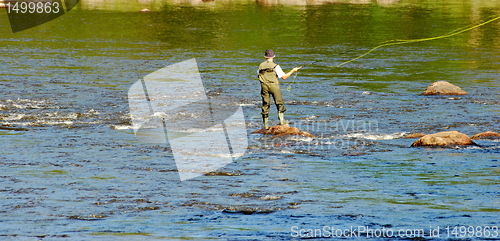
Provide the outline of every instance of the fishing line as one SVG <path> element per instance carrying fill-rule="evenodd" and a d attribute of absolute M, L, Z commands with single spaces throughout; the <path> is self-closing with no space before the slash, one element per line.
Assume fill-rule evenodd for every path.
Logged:
<path fill-rule="evenodd" d="M 335 66 L 333 66 L 334 68 L 339 67 L 362 58 L 374 51 L 380 48 L 388 46 L 405 44 L 412 43 L 428 41 L 446 38 L 454 36 L 464 32 L 466 32 L 482 26 L 497 20 L 500 19 L 500 15 L 495 16 L 488 20 L 476 25 L 459 28 L 443 35 L 433 37 L 418 39 L 413 39 L 403 40 L 397 39 L 384 42 L 362 54 L 354 58 L 347 61 L 341 63 Z M 291 84 L 285 89 L 290 91 L 293 83 L 294 83 L 297 76 L 297 71 Z M 320 61 L 316 61 L 309 64 L 312 64 Z"/>
<path fill-rule="evenodd" d="M 285 88 L 289 93 L 291 90 L 292 84 L 296 83 L 295 82 L 295 80 L 298 74 L 298 72 L 295 72 L 294 78 L 293 79 L 291 83 L 290 82 L 287 88 Z"/>
<path fill-rule="evenodd" d="M 399 40 L 399 39 L 387 41 L 373 48 L 361 55 L 350 60 L 344 62 L 332 67 L 339 67 L 364 57 L 365 56 L 379 48 L 387 46 L 404 44 L 435 40 L 454 36 L 467 31 L 480 27 L 489 23 L 497 20 L 500 19 L 500 16 L 496 16 L 496 17 L 479 24 L 470 27 L 466 27 L 460 28 L 443 35 L 434 37 L 418 39 L 403 40 Z"/>

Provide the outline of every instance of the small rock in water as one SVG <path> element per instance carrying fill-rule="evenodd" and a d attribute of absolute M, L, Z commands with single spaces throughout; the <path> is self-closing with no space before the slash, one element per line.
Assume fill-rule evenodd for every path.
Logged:
<path fill-rule="evenodd" d="M 439 81 L 432 84 L 426 88 L 426 90 L 420 95 L 468 95 L 467 92 L 466 92 L 459 87 L 450 83 L 446 81 Z"/>
<path fill-rule="evenodd" d="M 251 134 L 263 134 L 272 135 L 275 137 L 279 137 L 289 135 L 297 135 L 307 137 L 315 137 L 315 136 L 309 133 L 304 131 L 300 131 L 299 129 L 295 127 L 291 127 L 287 124 L 283 125 L 278 125 L 272 126 L 268 129 L 267 130 L 263 129 L 261 129 L 251 132 Z"/>
<path fill-rule="evenodd" d="M 267 196 L 260 197 L 259 199 L 268 201 L 271 200 L 277 200 L 283 198 L 283 196 L 265 195 Z"/>
<path fill-rule="evenodd" d="M 278 208 L 262 208 L 246 206 L 231 206 L 233 207 L 229 207 L 222 210 L 223 213 L 239 213 L 247 215 L 256 214 L 265 214 L 272 213 L 280 209 Z"/>
<path fill-rule="evenodd" d="M 470 138 L 474 140 L 487 139 L 500 139 L 500 133 L 489 131 L 481 133 L 475 135 Z"/>
<path fill-rule="evenodd" d="M 426 135 L 421 138 L 413 143 L 410 147 L 416 147 L 425 146 L 429 147 L 436 146 L 445 146 L 468 145 L 478 145 L 472 141 L 467 135 L 456 131 L 446 131 L 448 132 L 443 132 L 432 134 Z"/>
<path fill-rule="evenodd" d="M 0 130 L 5 130 L 20 131 L 28 131 L 28 129 L 24 128 L 16 127 L 1 125 L 0 128 Z"/>

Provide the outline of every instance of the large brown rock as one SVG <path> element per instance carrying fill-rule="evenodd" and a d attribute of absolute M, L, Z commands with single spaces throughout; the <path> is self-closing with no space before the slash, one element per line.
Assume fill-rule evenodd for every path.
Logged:
<path fill-rule="evenodd" d="M 485 139 L 499 139 L 500 137 L 500 133 L 489 131 L 481 133 L 475 135 L 470 138 L 474 140 Z"/>
<path fill-rule="evenodd" d="M 446 81 L 439 81 L 432 84 L 426 88 L 426 90 L 420 95 L 467 95 L 467 92 L 466 92 L 459 87 L 450 83 Z"/>
<path fill-rule="evenodd" d="M 468 145 L 478 145 L 472 141 L 467 135 L 456 131 L 448 131 L 446 132 L 441 132 L 433 134 L 426 135 L 416 141 L 411 145 L 412 147 L 427 146 L 445 146 Z"/>
<path fill-rule="evenodd" d="M 308 137 L 315 137 L 315 136 L 309 133 L 304 131 L 300 131 L 299 129 L 295 127 L 291 127 L 287 124 L 285 125 L 278 125 L 272 126 L 268 129 L 267 130 L 263 129 L 261 129 L 251 132 L 251 134 L 255 134 L 257 133 L 269 135 L 273 135 L 275 137 L 279 137 L 289 135 L 296 135 Z"/>

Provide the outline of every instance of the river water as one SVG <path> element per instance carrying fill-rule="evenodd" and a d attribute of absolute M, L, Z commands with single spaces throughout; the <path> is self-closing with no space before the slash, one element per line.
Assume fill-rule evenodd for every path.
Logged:
<path fill-rule="evenodd" d="M 334 238 L 396 240 L 408 238 L 439 239 L 494 239 L 499 237 L 500 203 L 500 150 L 498 140 L 479 140 L 479 147 L 435 148 L 410 148 L 415 139 L 403 139 L 404 135 L 417 132 L 430 133 L 454 130 L 470 135 L 488 131 L 500 131 L 500 20 L 449 38 L 381 48 L 360 59 L 337 68 L 338 64 L 360 55 L 384 41 L 435 37 L 466 26 L 471 26 L 500 13 L 500 5 L 486 1 L 219 1 L 120 1 L 84 1 L 63 16 L 40 26 L 12 34 L 6 13 L 2 11 L 0 19 L 0 125 L 25 129 L 0 130 L 0 201 L 0 234 L 2 239 L 25 240 L 113 240 L 176 239 L 283 240 L 306 238 Z M 135 82 L 158 69 L 195 58 L 206 92 L 238 100 L 244 112 L 247 133 L 261 127 L 259 85 L 254 72 L 267 48 L 275 49 L 277 63 L 286 71 L 297 65 L 305 68 L 281 83 L 290 125 L 311 132 L 316 138 L 274 138 L 248 133 L 248 147 L 245 154 L 223 168 L 180 182 L 171 145 L 138 142 L 134 134 L 127 92 Z M 429 84 L 442 80 L 456 84 L 470 94 L 466 96 L 419 96 Z M 270 121 L 277 124 L 276 111 L 272 105 Z"/>

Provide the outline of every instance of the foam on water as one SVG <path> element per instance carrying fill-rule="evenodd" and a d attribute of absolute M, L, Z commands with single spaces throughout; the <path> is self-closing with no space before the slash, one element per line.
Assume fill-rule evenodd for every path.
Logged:
<path fill-rule="evenodd" d="M 341 138 L 358 138 L 372 140 L 389 140 L 398 139 L 404 137 L 404 136 L 409 133 L 403 132 L 402 133 L 384 134 L 361 133 L 354 133 L 350 134 L 340 135 Z"/>
<path fill-rule="evenodd" d="M 5 99 L 7 100 L 0 100 L 0 110 L 22 109 L 38 109 L 53 108 L 52 106 L 51 108 L 52 103 L 46 100 L 41 100 L 21 99 L 14 100 L 10 99 Z"/>

